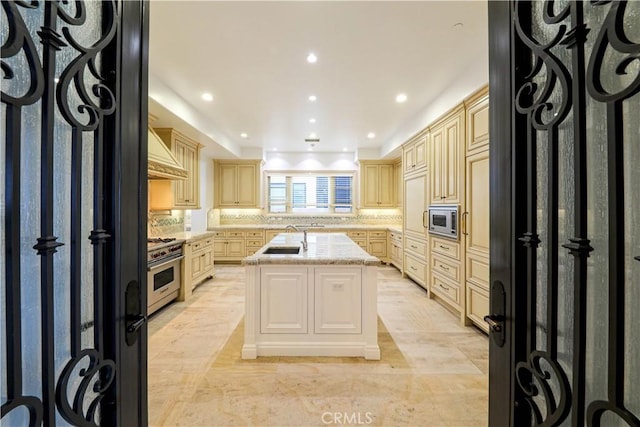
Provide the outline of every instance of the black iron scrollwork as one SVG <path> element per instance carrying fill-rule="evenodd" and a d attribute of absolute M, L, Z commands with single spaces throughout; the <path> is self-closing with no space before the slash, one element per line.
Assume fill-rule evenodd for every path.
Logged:
<path fill-rule="evenodd" d="M 82 46 L 73 36 L 68 27 L 63 27 L 62 32 L 68 44 L 80 53 L 66 68 L 61 74 L 56 94 L 57 104 L 65 120 L 75 128 L 81 131 L 88 131 L 95 130 L 101 122 L 100 117 L 104 115 L 110 115 L 115 111 L 116 103 L 115 96 L 109 87 L 103 83 L 106 79 L 102 76 L 97 64 L 98 58 L 102 51 L 109 45 L 116 33 L 117 26 L 116 13 L 116 5 L 114 1 L 103 2 L 104 9 L 103 11 L 108 28 L 102 33 L 102 37 L 91 46 Z M 59 8 L 59 17 L 68 24 L 79 25 L 84 22 L 86 14 L 84 2 L 76 1 L 76 15 L 72 17 Z M 87 115 L 86 121 L 80 121 L 73 112 L 70 104 L 69 93 L 72 82 L 81 102 L 77 109 L 78 113 Z M 85 74 L 88 70 L 91 76 L 100 82 L 91 86 L 92 97 L 86 86 Z"/>
<path fill-rule="evenodd" d="M 567 32 L 567 25 L 559 25 L 557 34 L 547 43 L 543 44 L 536 40 L 530 31 L 525 30 L 520 19 L 523 7 L 530 8 L 530 2 L 517 1 L 515 5 L 515 19 L 514 24 L 519 38 L 529 49 L 534 56 L 534 61 L 530 72 L 525 78 L 526 82 L 518 90 L 515 99 L 515 105 L 518 112 L 528 115 L 532 118 L 532 125 L 535 129 L 542 130 L 549 129 L 557 125 L 565 119 L 570 109 L 571 94 L 570 75 L 567 69 L 557 57 L 550 50 L 561 43 Z M 569 4 L 557 15 L 553 15 L 554 0 L 547 0 L 544 7 L 544 19 L 547 24 L 555 24 L 565 19 L 569 12 Z M 532 79 L 542 71 L 543 65 L 546 69 L 546 79 L 544 85 L 541 89 Z M 554 104 L 550 99 L 556 87 L 557 82 L 562 93 L 559 104 Z M 544 118 L 544 111 L 551 112 L 555 110 L 552 114 L 548 114 L 549 118 Z"/>
<path fill-rule="evenodd" d="M 527 362 L 519 362 L 516 366 L 516 378 L 520 387 L 526 396 L 525 400 L 531 409 L 534 426 L 556 426 L 568 416 L 571 408 L 571 391 L 569 382 L 564 372 L 557 362 L 551 359 L 545 351 L 532 351 Z M 557 403 L 549 382 L 552 378 L 551 372 L 543 369 L 541 365 L 542 360 L 550 366 L 559 387 L 559 399 Z M 546 407 L 545 416 L 533 398 L 540 394 L 541 389 Z"/>
<path fill-rule="evenodd" d="M 43 408 L 41 400 L 32 396 L 22 396 L 17 398 L 8 400 L 1 408 L 1 418 L 5 418 L 7 416 L 13 411 L 17 409 L 24 408 L 26 409 L 29 415 L 29 427 L 38 427 L 42 425 L 43 417 Z"/>
<path fill-rule="evenodd" d="M 63 418 L 73 425 L 82 426 L 98 426 L 100 422 L 96 418 L 97 409 L 106 391 L 114 380 L 116 368 L 115 363 L 110 360 L 101 360 L 98 352 L 93 349 L 85 349 L 80 352 L 77 357 L 69 361 L 60 375 L 56 389 L 56 403 Z M 88 360 L 88 367 L 80 369 L 78 374 L 81 379 L 73 395 L 73 402 L 69 401 L 70 393 L 69 387 L 72 380 L 72 374 L 83 360 Z M 96 395 L 88 406 L 85 413 L 84 406 L 89 385 L 93 382 L 93 391 Z"/>

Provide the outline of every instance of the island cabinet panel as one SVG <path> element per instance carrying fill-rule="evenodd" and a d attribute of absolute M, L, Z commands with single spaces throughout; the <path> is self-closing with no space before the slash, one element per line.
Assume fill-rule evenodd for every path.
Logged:
<path fill-rule="evenodd" d="M 314 309 L 315 313 L 315 333 L 361 333 L 362 325 L 362 273 L 360 268 L 347 268 L 336 271 L 330 271 L 316 270 L 314 279 L 315 305 Z"/>
<path fill-rule="evenodd" d="M 261 271 L 260 286 L 260 332 L 264 334 L 275 333 L 307 334 L 307 321 L 308 311 L 307 307 L 308 293 L 308 272 L 306 268 L 284 267 L 277 267 Z"/>

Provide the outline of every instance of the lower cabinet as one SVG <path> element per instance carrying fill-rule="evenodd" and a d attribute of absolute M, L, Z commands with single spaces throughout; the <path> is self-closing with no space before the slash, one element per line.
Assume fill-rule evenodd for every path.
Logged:
<path fill-rule="evenodd" d="M 462 323 L 466 324 L 464 281 L 461 259 L 461 246 L 459 241 L 436 237 L 431 236 L 430 241 L 429 274 L 429 288 L 432 296 L 436 297 L 448 308 L 459 315 Z"/>
<path fill-rule="evenodd" d="M 244 359 L 260 356 L 360 356 L 370 359 L 379 360 L 380 354 L 377 342 L 377 266 L 361 265 L 356 266 L 340 265 L 265 265 L 246 265 L 245 338 L 242 354 Z"/>
<path fill-rule="evenodd" d="M 214 238 L 211 234 L 200 238 L 188 241 L 184 247 L 183 285 L 179 295 L 179 300 L 183 300 L 188 299 L 195 287 L 204 281 L 214 276 Z"/>
<path fill-rule="evenodd" d="M 426 265 L 423 261 L 405 251 L 404 260 L 404 273 L 415 281 L 420 285 L 426 289 L 427 288 L 426 275 Z"/>
<path fill-rule="evenodd" d="M 403 238 L 402 233 L 394 231 L 389 231 L 389 258 L 390 264 L 394 265 L 397 268 L 402 272 L 403 270 Z"/>

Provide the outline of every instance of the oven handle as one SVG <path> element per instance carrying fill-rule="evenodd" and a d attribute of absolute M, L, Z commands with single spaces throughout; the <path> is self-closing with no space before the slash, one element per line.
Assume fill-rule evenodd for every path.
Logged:
<path fill-rule="evenodd" d="M 148 269 L 147 269 L 149 272 L 156 269 L 166 265 L 173 262 L 177 260 L 180 260 L 184 258 L 184 255 L 179 255 L 181 256 L 174 257 L 166 261 L 161 263 L 148 266 Z"/>

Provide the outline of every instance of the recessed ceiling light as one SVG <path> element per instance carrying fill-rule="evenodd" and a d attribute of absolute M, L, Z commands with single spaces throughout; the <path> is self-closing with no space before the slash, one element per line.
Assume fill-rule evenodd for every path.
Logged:
<path fill-rule="evenodd" d="M 314 118 L 310 118 L 309 121 L 311 123 L 316 123 L 316 119 Z"/>
<path fill-rule="evenodd" d="M 345 146 L 345 148 L 343 148 L 343 151 L 346 152 L 348 150 Z"/>
<path fill-rule="evenodd" d="M 212 102 L 213 100 L 213 95 L 209 93 L 203 93 L 201 97 L 202 97 L 202 99 L 208 102 Z"/>
<path fill-rule="evenodd" d="M 245 139 L 248 138 L 248 134 L 246 133 L 242 133 L 240 134 L 241 138 Z"/>
<path fill-rule="evenodd" d="M 402 103 L 406 101 L 407 99 L 407 95 L 403 93 L 399 94 L 398 94 L 395 99 L 397 103 Z"/>
<path fill-rule="evenodd" d="M 275 146 L 272 150 L 273 151 L 277 151 L 278 150 Z"/>
<path fill-rule="evenodd" d="M 309 138 L 315 139 L 316 137 L 317 139 L 317 134 L 314 132 L 313 132 L 309 134 Z"/>
<path fill-rule="evenodd" d="M 368 138 L 371 139 L 375 138 L 375 133 L 371 132 L 370 131 L 367 135 Z"/>
<path fill-rule="evenodd" d="M 315 63 L 317 60 L 317 56 L 313 53 L 309 53 L 309 55 L 307 57 L 307 62 L 311 63 Z"/>
<path fill-rule="evenodd" d="M 310 147 L 309 146 L 308 151 L 312 151 L 312 147 Z"/>
<path fill-rule="evenodd" d="M 312 102 L 317 100 L 317 97 L 314 95 L 310 95 L 308 99 L 310 100 L 308 101 L 312 101 Z"/>

